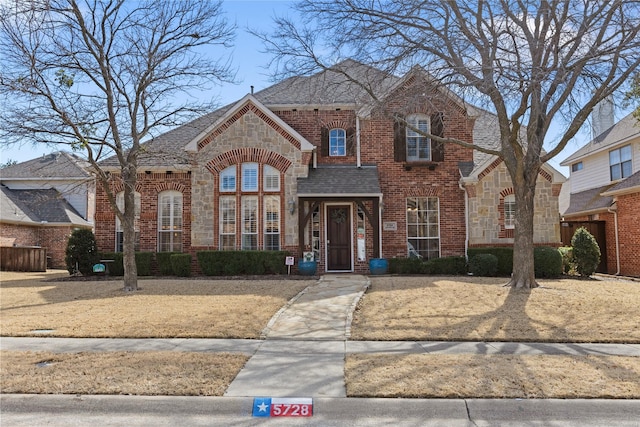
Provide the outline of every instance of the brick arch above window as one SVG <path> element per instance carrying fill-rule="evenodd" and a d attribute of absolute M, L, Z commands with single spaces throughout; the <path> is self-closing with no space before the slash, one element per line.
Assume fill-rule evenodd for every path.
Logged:
<path fill-rule="evenodd" d="M 117 181 L 114 181 L 111 186 L 113 194 L 114 193 L 118 193 L 124 191 L 124 182 L 121 180 Z M 143 185 L 137 181 L 135 189 L 135 192 L 139 193 L 143 193 Z"/>
<path fill-rule="evenodd" d="M 515 194 L 514 191 L 513 187 L 508 187 L 510 188 L 506 188 L 500 192 L 501 199 L 504 199 L 506 196 Z"/>
<path fill-rule="evenodd" d="M 427 187 L 425 188 L 413 188 L 407 189 L 404 193 L 404 197 L 437 197 L 441 196 L 442 191 L 442 187 Z"/>
<path fill-rule="evenodd" d="M 162 183 L 158 183 L 155 187 L 156 192 L 159 193 L 163 191 L 172 190 L 177 191 L 181 193 L 185 192 L 186 188 L 183 184 L 172 182 L 160 182 Z"/>
<path fill-rule="evenodd" d="M 264 149 L 247 147 L 229 150 L 217 156 L 211 160 L 206 164 L 206 168 L 211 172 L 215 174 L 219 174 L 223 170 L 229 166 L 248 162 L 252 162 L 269 165 L 277 169 L 282 173 L 286 172 L 291 165 L 291 161 L 285 157 L 278 153 Z"/>

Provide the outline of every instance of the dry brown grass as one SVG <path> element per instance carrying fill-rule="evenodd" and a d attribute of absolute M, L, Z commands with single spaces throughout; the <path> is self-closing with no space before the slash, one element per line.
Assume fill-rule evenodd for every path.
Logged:
<path fill-rule="evenodd" d="M 640 358 L 617 356 L 570 356 L 548 355 L 523 356 L 505 355 L 379 355 L 357 354 L 347 356 L 346 373 L 347 395 L 351 397 L 475 398 L 640 398 Z"/>
<path fill-rule="evenodd" d="M 1 352 L 2 368 L 0 375 L 2 393 L 71 394 L 171 395 L 189 395 L 222 396 L 229 384 L 244 365 L 248 357 L 243 355 L 224 353 L 131 352 L 79 353 L 74 354 L 39 352 Z"/>
<path fill-rule="evenodd" d="M 513 291 L 503 286 L 505 278 L 379 277 L 371 279 L 372 286 L 358 305 L 352 326 L 352 340 L 444 340 L 566 342 L 605 342 L 640 343 L 640 322 L 637 317 L 640 304 L 640 283 L 620 280 L 542 280 L 542 287 L 529 291 Z"/>
<path fill-rule="evenodd" d="M 67 337 L 115 337 L 119 338 L 148 337 L 160 338 L 174 337 L 259 338 L 261 332 L 273 315 L 290 299 L 314 281 L 278 279 L 266 280 L 142 279 L 138 282 L 141 290 L 131 293 L 124 293 L 121 280 L 80 281 L 45 281 L 50 278 L 64 276 L 66 273 L 14 273 L 2 272 L 0 279 L 0 332 L 6 336 L 34 336 L 34 330 L 53 330 L 46 336 Z"/>

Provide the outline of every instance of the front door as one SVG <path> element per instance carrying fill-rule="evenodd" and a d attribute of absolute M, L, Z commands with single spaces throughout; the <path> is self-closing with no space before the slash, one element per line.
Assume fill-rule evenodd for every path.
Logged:
<path fill-rule="evenodd" d="M 327 238 L 326 242 L 327 248 L 327 271 L 352 271 L 352 237 L 351 214 L 351 205 L 329 205 L 327 208 Z"/>

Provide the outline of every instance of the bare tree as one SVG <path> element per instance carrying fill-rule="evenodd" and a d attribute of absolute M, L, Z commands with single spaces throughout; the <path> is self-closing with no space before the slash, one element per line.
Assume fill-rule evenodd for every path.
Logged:
<path fill-rule="evenodd" d="M 0 91 L 5 112 L 1 116 L 3 141 L 65 144 L 74 150 L 84 152 L 122 225 L 124 241 L 124 290 L 137 290 L 137 274 L 135 260 L 135 192 L 138 157 L 144 154 L 142 142 L 154 134 L 189 117 L 196 112 L 202 113 L 202 107 L 188 101 L 185 95 L 195 88 L 203 89 L 209 84 L 232 80 L 233 74 L 224 51 L 233 40 L 235 27 L 227 22 L 221 10 L 221 1 L 205 0 L 146 0 L 136 1 L 114 0 L 17 0 L 3 3 L 0 13 L 0 54 L 3 64 L 0 74 Z M 120 179 L 124 189 L 124 209 L 119 209 L 109 181 Z M 110 173 L 102 161 L 109 156 L 115 159 L 115 173 Z M 219 46 L 220 57 L 214 60 L 208 51 Z"/>
<path fill-rule="evenodd" d="M 581 127 L 596 104 L 622 87 L 640 63 L 640 6 L 638 1 L 554 0 L 481 0 L 460 2 L 444 0 L 301 0 L 296 7 L 302 19 L 276 18 L 276 33 L 260 35 L 269 51 L 275 55 L 271 64 L 276 78 L 329 68 L 339 60 L 349 57 L 392 74 L 404 73 L 415 65 L 420 65 L 440 82 L 465 99 L 490 110 L 497 115 L 497 141 L 495 149 L 473 146 L 467 142 L 425 134 L 436 141 L 454 143 L 498 156 L 504 161 L 513 182 L 516 201 L 513 272 L 510 285 L 517 288 L 536 288 L 533 259 L 533 209 L 536 181 L 542 165 L 560 152 Z M 565 129 L 559 136 L 549 135 L 550 125 L 560 121 Z M 371 85 L 351 77 L 365 89 Z M 387 99 L 377 98 L 375 102 L 383 104 Z M 553 138 L 551 146 L 542 147 Z"/>

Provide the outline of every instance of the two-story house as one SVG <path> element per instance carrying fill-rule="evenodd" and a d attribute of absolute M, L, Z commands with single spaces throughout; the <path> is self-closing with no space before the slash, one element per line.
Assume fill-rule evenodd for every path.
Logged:
<path fill-rule="evenodd" d="M 630 114 L 613 125 L 613 106 L 605 103 L 597 108 L 594 123 L 599 126 L 594 132 L 595 136 L 590 142 L 564 160 L 561 164 L 570 167 L 571 173 L 568 182 L 570 186 L 570 203 L 563 215 L 563 235 L 570 237 L 577 227 L 584 226 L 588 228 L 599 242 L 603 258 L 599 271 L 603 272 L 633 276 L 640 276 L 640 257 L 637 252 L 640 247 L 640 122 Z M 601 125 L 603 120 L 608 125 Z M 609 113 L 603 115 L 602 110 Z"/>
<path fill-rule="evenodd" d="M 366 272 L 370 258 L 464 256 L 468 246 L 512 244 L 514 202 L 511 182 L 501 161 L 454 144 L 439 144 L 400 124 L 396 116 L 402 116 L 415 128 L 473 143 L 496 145 L 498 133 L 494 115 L 470 106 L 431 79 L 423 70 L 417 68 L 398 78 L 347 59 L 326 72 L 290 78 L 150 140 L 140 156 L 136 201 L 138 208 L 136 226 L 138 251 L 256 250 L 287 250 L 297 256 L 313 251 L 321 272 Z M 564 177 L 546 165 L 540 175 L 536 204 L 536 244 L 560 245 L 557 197 Z M 105 194 L 97 188 L 96 236 L 102 251 L 122 250 L 122 231 L 118 220 L 109 208 Z M 121 204 L 123 188 L 114 159 L 107 159 L 102 166 L 111 171 L 112 188 Z M 356 85 L 343 74 L 358 75 L 362 85 Z M 373 103 L 371 93 L 385 102 Z"/>
<path fill-rule="evenodd" d="M 64 152 L 57 152 L 0 169 L 0 247 L 33 246 L 45 248 L 49 259 L 49 266 L 55 268 L 65 268 L 65 251 L 68 238 L 75 227 L 93 229 L 93 220 L 95 205 L 95 182 L 92 175 L 88 172 L 88 164 L 77 156 Z"/>

